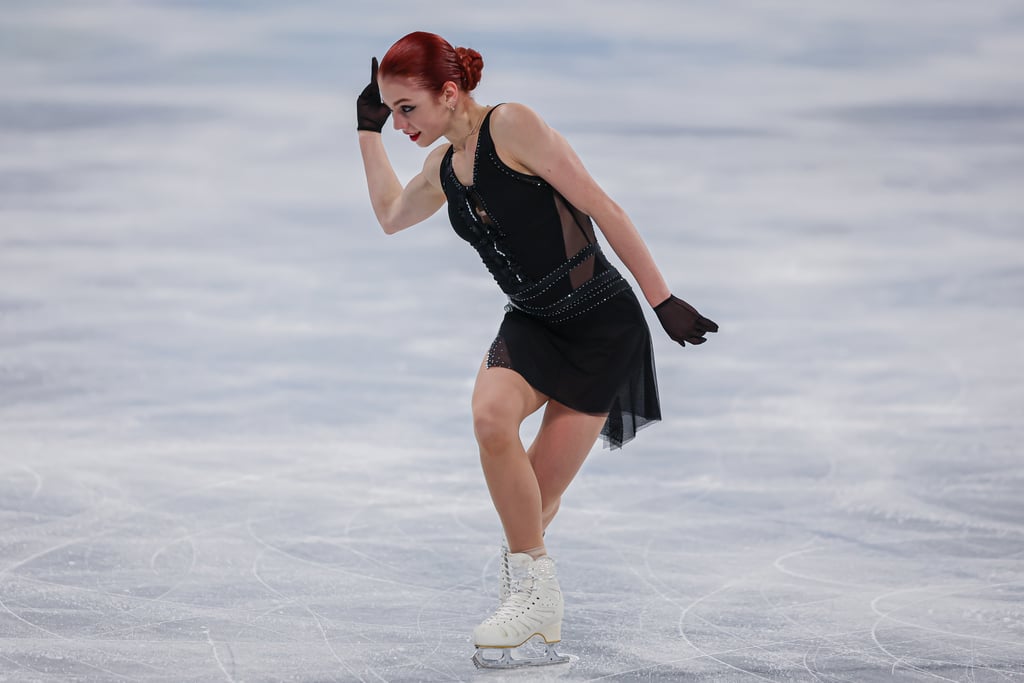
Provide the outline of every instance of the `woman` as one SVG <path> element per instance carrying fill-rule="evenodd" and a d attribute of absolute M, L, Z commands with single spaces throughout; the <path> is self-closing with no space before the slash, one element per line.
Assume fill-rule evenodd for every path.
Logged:
<path fill-rule="evenodd" d="M 479 368 L 472 399 L 473 425 L 486 482 L 506 535 L 501 607 L 474 630 L 479 666 L 513 666 L 509 650 L 540 634 L 549 648 L 541 663 L 563 661 L 549 645 L 560 640 L 562 601 L 552 562 L 544 547 L 543 532 L 558 510 L 560 500 L 600 433 L 614 449 L 660 415 L 650 335 L 638 301 L 631 288 L 599 250 L 591 218 L 634 277 L 668 334 L 679 343 L 701 344 L 718 326 L 672 294 L 630 219 L 596 184 L 566 140 L 523 104 L 509 103 L 487 108 L 470 95 L 480 80 L 483 62 L 476 50 L 454 47 L 438 35 L 416 31 L 394 43 L 380 63 L 372 59 L 371 80 L 357 100 L 359 139 L 373 210 L 385 233 L 393 234 L 427 219 L 446 203 L 453 229 L 474 247 L 509 300 L 500 330 Z M 403 188 L 387 157 L 380 132 L 392 112 L 395 128 L 423 149 L 443 138 L 448 142 L 429 151 L 422 170 Z M 525 449 L 518 433 L 524 418 L 543 407 L 542 423 L 533 444 Z M 483 659 L 481 647 L 501 650 L 499 660 Z"/>

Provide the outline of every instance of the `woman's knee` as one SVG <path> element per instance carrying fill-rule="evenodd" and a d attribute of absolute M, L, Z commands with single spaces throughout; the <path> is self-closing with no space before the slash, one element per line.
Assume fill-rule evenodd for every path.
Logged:
<path fill-rule="evenodd" d="M 474 401 L 473 408 L 473 423 L 474 433 L 481 450 L 489 453 L 501 451 L 505 445 L 518 438 L 519 426 L 515 417 L 511 415 L 499 405 L 488 401 Z"/>
<path fill-rule="evenodd" d="M 524 419 L 543 405 L 548 399 L 532 387 L 516 372 L 502 368 L 487 368 L 485 363 L 479 372 L 472 400 L 472 408 L 474 432 L 483 452 L 499 451 L 510 445 L 522 446 L 519 435 L 520 426 Z"/>

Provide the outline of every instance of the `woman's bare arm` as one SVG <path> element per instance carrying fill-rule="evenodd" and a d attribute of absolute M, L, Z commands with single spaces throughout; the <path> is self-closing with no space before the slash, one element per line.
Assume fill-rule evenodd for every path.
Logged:
<path fill-rule="evenodd" d="M 371 202 L 377 219 L 386 234 L 394 234 L 430 217 L 447 201 L 440 185 L 439 173 L 440 163 L 445 151 L 444 145 L 435 149 L 427 156 L 422 170 L 403 188 L 387 156 L 380 133 L 367 131 L 359 131 L 359 141 Z"/>

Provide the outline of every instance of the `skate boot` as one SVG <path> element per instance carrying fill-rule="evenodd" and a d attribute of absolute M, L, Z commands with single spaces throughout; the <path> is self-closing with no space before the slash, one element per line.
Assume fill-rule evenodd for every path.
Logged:
<path fill-rule="evenodd" d="M 559 642 L 563 610 L 563 600 L 555 572 L 555 562 L 546 555 L 534 560 L 526 553 L 509 553 L 508 557 L 509 575 L 509 595 L 496 612 L 474 629 L 474 639 L 477 649 L 472 661 L 480 668 L 511 668 L 564 663 L 571 660 L 568 656 L 558 655 L 553 646 Z M 512 650 L 524 644 L 535 636 L 541 636 L 546 650 L 541 656 L 521 658 L 512 656 Z M 498 652 L 500 656 L 493 658 L 484 656 L 489 651 Z"/>
<path fill-rule="evenodd" d="M 510 594 L 511 575 L 509 561 L 509 550 L 507 540 L 503 537 L 501 542 L 499 564 L 499 606 L 506 601 Z M 547 534 L 542 533 L 542 538 Z"/>

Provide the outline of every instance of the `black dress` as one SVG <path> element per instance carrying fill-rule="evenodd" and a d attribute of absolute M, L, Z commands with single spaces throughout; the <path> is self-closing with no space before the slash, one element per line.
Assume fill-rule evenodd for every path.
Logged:
<path fill-rule="evenodd" d="M 542 178 L 518 172 L 505 165 L 497 155 L 489 130 L 490 110 L 481 123 L 474 159 L 472 186 L 463 186 L 454 173 L 451 147 L 442 160 L 440 174 L 454 230 L 477 250 L 486 266 L 509 299 L 506 314 L 487 356 L 487 367 L 507 367 L 519 373 L 534 389 L 579 412 L 608 415 L 601 434 L 612 449 L 632 439 L 639 428 L 661 419 L 651 338 L 639 303 L 630 286 L 606 259 L 597 243 L 591 218 L 576 209 Z"/>

